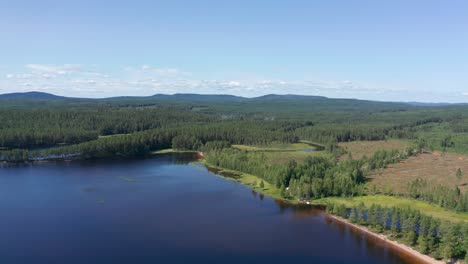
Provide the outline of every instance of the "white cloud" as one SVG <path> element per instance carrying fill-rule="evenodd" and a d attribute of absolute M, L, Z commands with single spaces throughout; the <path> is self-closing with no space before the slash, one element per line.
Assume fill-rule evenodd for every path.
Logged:
<path fill-rule="evenodd" d="M 69 74 L 74 72 L 78 72 L 81 70 L 81 66 L 76 64 L 53 65 L 36 64 L 27 64 L 26 67 L 34 72 L 45 73 L 60 75 Z"/>
<path fill-rule="evenodd" d="M 35 77 L 35 75 L 33 74 L 26 73 L 23 73 L 19 74 L 6 74 L 5 78 L 6 77 L 8 79 L 29 79 Z"/>
<path fill-rule="evenodd" d="M 132 76 L 136 76 L 143 77 L 141 76 L 152 77 L 174 77 L 189 76 L 192 74 L 191 73 L 179 70 L 180 69 L 174 68 L 159 68 L 153 67 L 149 65 L 141 65 L 143 66 L 135 67 L 128 66 L 123 69 L 128 73 L 134 75 Z"/>
<path fill-rule="evenodd" d="M 71 80 L 72 83 L 79 84 L 96 84 L 96 81 L 92 79 L 73 79 L 75 80 Z"/>

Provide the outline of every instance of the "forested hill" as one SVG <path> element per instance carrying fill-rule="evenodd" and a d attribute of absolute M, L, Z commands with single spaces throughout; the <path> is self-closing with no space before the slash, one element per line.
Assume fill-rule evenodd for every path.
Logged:
<path fill-rule="evenodd" d="M 279 111 L 279 112 L 295 110 L 315 110 L 328 109 L 332 108 L 336 110 L 341 109 L 347 111 L 350 109 L 369 109 L 379 111 L 392 111 L 404 109 L 412 106 L 404 103 L 381 102 L 351 99 L 335 99 L 319 96 L 294 95 L 290 94 L 281 95 L 271 94 L 250 98 L 224 94 L 157 94 L 150 96 L 123 96 L 95 99 L 58 96 L 52 94 L 40 92 L 27 92 L 25 93 L 16 93 L 0 94 L 0 107 L 7 108 L 11 107 L 18 108 L 38 108 L 71 107 L 108 106 L 126 107 L 175 105 L 187 107 L 198 107 L 197 110 L 207 110 L 208 106 L 212 110 L 220 112 L 248 112 Z"/>
<path fill-rule="evenodd" d="M 0 94 L 0 101 L 15 99 L 17 104 L 21 104 L 21 98 L 29 101 L 32 100 L 63 100 L 68 102 L 73 101 L 79 101 L 84 102 L 88 101 L 97 102 L 129 102 L 133 101 L 136 104 L 143 101 L 150 102 L 159 102 L 163 101 L 170 102 L 183 102 L 187 103 L 194 102 L 240 102 L 283 101 L 326 101 L 357 102 L 373 102 L 371 101 L 352 99 L 333 99 L 322 96 L 296 95 L 292 94 L 285 94 L 281 95 L 275 94 L 269 94 L 252 98 L 223 94 L 193 94 L 187 93 L 165 94 L 157 94 L 150 96 L 121 96 L 95 99 L 93 98 L 80 98 L 60 96 L 48 93 L 33 91 L 29 92 L 19 93 L 12 93 Z M 374 102 L 372 103 L 384 105 L 388 104 L 401 105 L 405 103 Z"/>
<path fill-rule="evenodd" d="M 150 96 L 122 96 L 103 98 L 98 99 L 84 98 L 80 98 L 60 96 L 48 93 L 35 91 L 19 93 L 10 93 L 0 94 L 0 100 L 5 99 L 27 99 L 50 100 L 82 100 L 105 101 L 147 100 L 158 100 L 181 101 L 240 101 L 249 100 L 249 98 L 231 95 L 223 94 L 201 94 L 179 93 L 171 95 L 169 94 L 157 94 Z M 274 96 L 283 97 L 280 95 L 271 95 Z M 302 96 L 295 96 L 296 98 Z M 265 98 L 270 96 L 264 96 Z"/>
<path fill-rule="evenodd" d="M 416 106 L 404 103 L 382 102 L 351 99 L 335 99 L 317 96 L 287 95 L 267 95 L 254 98 L 248 98 L 229 95 L 176 94 L 172 95 L 159 94 L 145 97 L 118 97 L 99 99 L 73 98 L 57 96 L 39 92 L 0 94 L 0 149 L 7 150 L 16 149 L 31 149 L 69 145 L 95 140 L 103 136 L 132 133 L 155 129 L 158 133 L 163 129 L 167 129 L 169 142 L 179 129 L 188 131 L 211 126 L 221 129 L 216 135 L 198 134 L 192 137 L 204 144 L 211 140 L 226 140 L 232 143 L 263 143 L 268 137 L 273 141 L 295 142 L 299 139 L 326 144 L 330 142 L 344 142 L 358 140 L 381 140 L 389 138 L 416 140 L 426 131 L 434 132 L 432 146 L 446 148 L 453 148 L 460 152 L 466 152 L 468 145 L 465 135 L 468 131 L 468 106 L 461 105 L 439 106 Z M 242 134 L 251 136 L 251 138 L 236 138 Z M 234 127 L 236 132 L 229 135 Z M 254 127 L 264 128 L 257 131 Z"/>
<path fill-rule="evenodd" d="M 53 100 L 58 100 L 62 99 L 63 100 L 68 99 L 67 97 L 59 96 L 53 94 L 41 92 L 31 91 L 32 92 L 18 93 L 10 93 L 2 94 L 0 95 L 0 99 L 34 99 Z"/>

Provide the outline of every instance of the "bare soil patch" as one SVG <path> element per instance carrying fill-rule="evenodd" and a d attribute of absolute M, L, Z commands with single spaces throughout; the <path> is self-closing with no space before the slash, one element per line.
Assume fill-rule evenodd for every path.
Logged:
<path fill-rule="evenodd" d="M 468 155 L 464 154 L 446 153 L 435 152 L 421 154 L 409 158 L 399 163 L 390 165 L 387 168 L 374 171 L 368 176 L 371 180 L 371 184 L 375 184 L 379 189 L 384 190 L 389 187 L 395 192 L 406 194 L 408 183 L 419 178 L 427 180 L 431 184 L 441 185 L 449 187 L 459 186 L 460 190 L 464 192 L 468 190 Z M 456 177 L 456 171 L 460 168 L 463 175 L 461 179 Z"/>
<path fill-rule="evenodd" d="M 349 153 L 351 153 L 353 159 L 361 159 L 364 155 L 368 157 L 372 156 L 376 151 L 383 150 L 393 150 L 391 149 L 403 150 L 410 146 L 408 142 L 400 140 L 385 140 L 387 141 L 381 140 L 383 141 L 362 141 L 344 142 L 338 143 L 338 146 L 344 149 Z M 350 154 L 346 154 L 341 156 L 339 160 L 348 159 L 349 155 Z"/>

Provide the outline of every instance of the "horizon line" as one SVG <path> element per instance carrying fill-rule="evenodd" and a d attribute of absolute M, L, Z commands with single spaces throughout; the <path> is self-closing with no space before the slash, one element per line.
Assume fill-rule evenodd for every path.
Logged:
<path fill-rule="evenodd" d="M 251 97 L 245 96 L 222 93 L 166 93 L 159 93 L 147 95 L 137 96 L 139 95 L 119 95 L 115 96 L 94 98 L 92 97 L 73 97 L 35 90 L 30 91 L 12 92 L 4 93 L 0 94 L 0 99 L 7 99 L 2 96 L 15 95 L 22 95 L 35 93 L 40 94 L 48 95 L 56 97 L 61 97 L 65 99 L 77 99 L 100 100 L 129 97 L 132 98 L 147 98 L 157 96 L 193 95 L 210 96 L 228 96 L 240 98 L 245 99 L 257 99 L 262 97 L 271 96 L 286 96 L 309 97 L 313 97 L 329 99 L 340 100 L 353 100 L 373 102 L 392 103 L 418 104 L 439 105 L 461 105 L 468 104 L 468 102 L 458 102 L 458 103 L 426 101 L 394 101 L 376 100 L 353 98 L 342 98 L 330 97 L 319 95 L 293 94 L 281 94 L 273 93 L 260 95 Z"/>

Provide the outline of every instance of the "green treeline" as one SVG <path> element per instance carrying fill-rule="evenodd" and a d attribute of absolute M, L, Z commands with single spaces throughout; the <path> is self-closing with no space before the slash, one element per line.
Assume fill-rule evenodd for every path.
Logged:
<path fill-rule="evenodd" d="M 7 101 L 1 101 L 6 105 L 0 108 L 0 149 L 11 149 L 15 148 L 26 149 L 49 147 L 74 144 L 94 140 L 101 136 L 130 133 L 158 128 L 166 128 L 182 124 L 197 123 L 210 123 L 228 119 L 234 124 L 243 125 L 243 121 L 265 124 L 274 127 L 279 123 L 290 122 L 289 126 L 279 125 L 284 132 L 293 133 L 295 137 L 324 144 L 328 142 L 344 142 L 358 140 L 380 140 L 388 138 L 418 139 L 421 128 L 439 124 L 458 124 L 465 119 L 458 111 L 452 109 L 428 110 L 395 104 L 347 100 L 313 99 L 251 101 L 248 103 L 207 101 L 203 103 L 187 101 L 174 104 L 170 102 L 133 99 L 129 98 L 114 101 L 84 100 L 55 106 L 56 101 L 42 102 L 38 105 L 31 103 L 18 108 L 8 107 Z M 453 131 L 464 131 L 463 125 L 456 125 Z M 454 144 L 440 144 L 449 147 L 454 147 Z"/>
<path fill-rule="evenodd" d="M 152 151 L 169 148 L 195 150 L 199 150 L 207 143 L 213 141 L 225 141 L 231 144 L 262 145 L 273 142 L 290 143 L 298 142 L 298 138 L 293 132 L 295 127 L 308 124 L 295 122 L 241 121 L 234 122 L 228 121 L 219 121 L 208 123 L 199 122 L 175 125 L 167 128 L 161 128 L 153 129 L 127 134 L 104 137 L 94 140 L 78 144 L 41 150 L 31 151 L 15 149 L 4 151 L 0 151 L 0 159 L 8 161 L 12 161 L 33 160 L 39 158 L 71 156 L 79 156 L 86 159 L 111 157 L 114 156 L 138 156 L 145 155 Z"/>
<path fill-rule="evenodd" d="M 210 122 L 214 118 L 208 116 L 190 112 L 182 109 L 168 108 L 86 108 L 82 109 L 55 109 L 51 110 L 41 109 L 27 110 L 23 109 L 5 110 L 0 111 L 0 148 L 6 148 L 10 149 L 17 148 L 27 149 L 41 147 L 47 147 L 56 146 L 62 144 L 75 144 L 88 141 L 95 140 L 100 136 L 119 134 L 124 134 L 156 128 L 162 128 L 179 124 L 184 124 L 188 122 Z"/>
<path fill-rule="evenodd" d="M 378 169 L 387 167 L 387 165 L 394 164 L 399 162 L 407 158 L 416 154 L 415 150 L 412 148 L 408 148 L 405 150 L 379 150 L 374 153 L 374 155 L 369 158 L 365 157 L 362 159 L 369 165 L 366 167 L 370 170 Z"/>
<path fill-rule="evenodd" d="M 410 182 L 407 187 L 408 191 L 408 196 L 412 198 L 424 201 L 438 205 L 442 207 L 458 211 L 459 212 L 468 212 L 468 191 L 462 194 L 458 186 L 451 188 L 434 183 L 430 183 L 426 180 L 419 178 L 415 180 Z"/>
<path fill-rule="evenodd" d="M 252 152 L 228 148 L 211 151 L 205 153 L 205 160 L 210 164 L 221 167 L 244 172 L 258 176 L 271 183 L 275 184 L 278 189 L 288 189 L 284 196 L 293 196 L 300 199 L 304 199 L 319 198 L 329 196 L 348 196 L 362 194 L 363 191 L 361 183 L 365 181 L 362 169 L 362 165 L 360 161 L 353 161 L 337 162 L 334 156 L 329 156 L 307 157 L 303 162 L 299 163 L 293 160 L 287 163 L 272 163 L 268 161 L 264 153 Z"/>
<path fill-rule="evenodd" d="M 413 139 L 417 137 L 417 135 L 414 128 L 427 124 L 442 122 L 442 119 L 437 117 L 428 117 L 426 118 L 413 120 L 413 119 L 405 120 L 410 117 L 410 115 L 406 116 L 402 115 L 399 120 L 393 119 L 383 123 L 381 119 L 374 122 L 368 122 L 371 120 L 364 120 L 360 122 L 346 123 L 327 123 L 316 126 L 298 129 L 297 133 L 301 138 L 318 142 L 325 142 L 332 140 L 339 142 L 360 141 L 369 140 L 367 141 L 383 140 L 388 138 Z"/>
<path fill-rule="evenodd" d="M 342 204 L 329 204 L 326 211 L 347 219 L 351 222 L 366 226 L 372 231 L 385 234 L 392 238 L 411 246 L 424 254 L 432 255 L 435 259 L 459 259 L 468 258 L 467 250 L 468 248 L 468 223 L 453 223 L 446 221 L 437 220 L 430 216 L 425 215 L 419 211 L 408 207 L 402 208 L 396 207 L 388 208 L 373 204 L 369 207 L 365 207 L 362 203 L 355 207 L 347 208 Z"/>
<path fill-rule="evenodd" d="M 365 157 L 360 160 L 344 160 L 338 162 L 334 153 L 326 155 L 307 157 L 303 162 L 298 162 L 291 160 L 285 163 L 274 163 L 270 162 L 264 153 L 246 151 L 230 148 L 222 148 L 205 153 L 205 160 L 212 165 L 239 171 L 255 175 L 260 177 L 273 184 L 279 189 L 287 189 L 286 196 L 292 196 L 302 200 L 321 198 L 329 196 L 352 196 L 366 194 L 365 185 L 365 176 L 370 171 L 379 168 L 384 168 L 389 164 L 396 163 L 416 153 L 412 148 L 403 151 L 391 150 L 384 150 L 376 152 L 373 156 L 369 158 Z"/>

